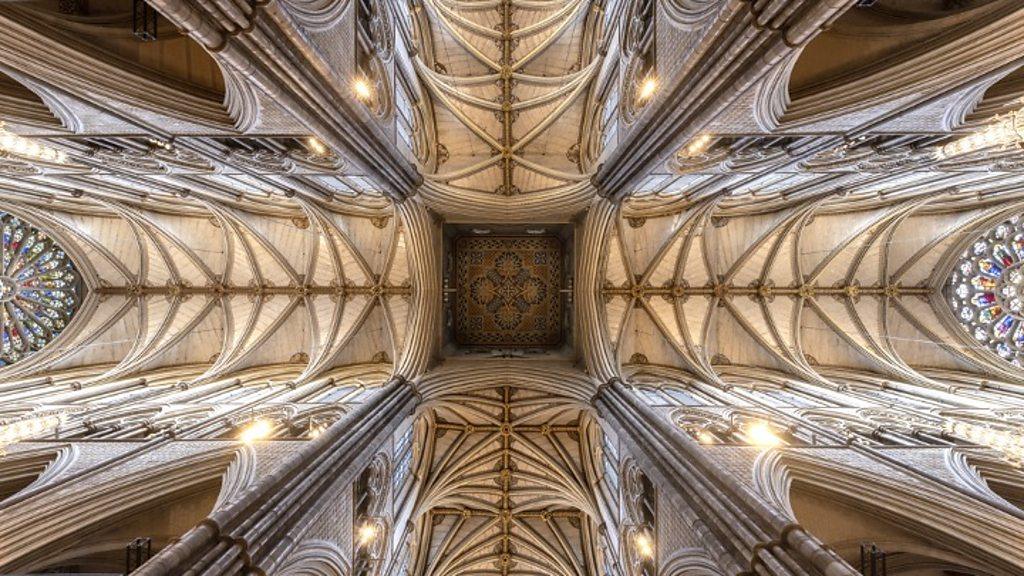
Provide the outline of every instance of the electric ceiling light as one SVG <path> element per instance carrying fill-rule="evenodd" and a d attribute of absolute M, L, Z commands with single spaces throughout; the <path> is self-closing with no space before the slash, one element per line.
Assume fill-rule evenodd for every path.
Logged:
<path fill-rule="evenodd" d="M 364 78 L 358 78 L 352 83 L 352 88 L 358 99 L 363 102 L 369 102 L 373 97 L 373 89 L 368 81 Z"/>
<path fill-rule="evenodd" d="M 637 96 L 640 102 L 644 102 L 651 98 L 658 88 L 658 83 L 656 78 L 652 76 L 648 76 L 640 85 Z"/>
<path fill-rule="evenodd" d="M 370 522 L 366 522 L 359 527 L 358 532 L 358 540 L 360 545 L 365 547 L 371 543 L 376 539 L 378 531 L 376 525 Z"/>
<path fill-rule="evenodd" d="M 645 533 L 641 532 L 636 535 L 634 540 L 636 549 L 640 556 L 646 559 L 652 559 L 654 556 L 654 547 L 651 538 Z"/>
<path fill-rule="evenodd" d="M 710 148 L 713 138 L 710 134 L 702 134 L 691 141 L 679 154 L 679 156 L 685 158 L 698 156 L 706 152 Z"/>
<path fill-rule="evenodd" d="M 764 422 L 756 422 L 749 425 L 745 431 L 745 435 L 751 444 L 762 447 L 768 448 L 777 446 L 781 443 L 781 439 L 777 436 L 768 423 Z"/>
<path fill-rule="evenodd" d="M 30 159 L 53 163 L 63 163 L 67 160 L 65 152 L 40 144 L 32 139 L 17 135 L 7 130 L 3 122 L 0 122 L 0 151 Z"/>
<path fill-rule="evenodd" d="M 165 150 L 169 151 L 173 149 L 173 145 L 168 141 L 166 141 L 151 137 L 146 140 L 155 147 L 161 148 Z"/>
<path fill-rule="evenodd" d="M 307 145 L 311 151 L 315 154 L 320 156 L 327 155 L 329 151 L 327 147 L 317 138 L 311 135 L 306 141 Z"/>
<path fill-rule="evenodd" d="M 252 422 L 242 430 L 239 436 L 239 440 L 248 444 L 259 440 L 263 440 L 269 437 L 273 431 L 273 426 L 270 421 L 263 419 L 259 419 Z"/>
<path fill-rule="evenodd" d="M 936 156 L 940 159 L 971 153 L 994 147 L 1005 147 L 1024 142 L 1024 110 L 1016 110 L 1002 116 L 997 116 L 993 122 L 976 132 L 945 145 L 936 152 Z"/>
<path fill-rule="evenodd" d="M 1005 459 L 1019 465 L 1024 464 L 1024 436 L 1005 431 L 959 421 L 949 420 L 945 424 L 945 432 L 949 435 L 957 437 L 982 446 L 986 446 L 1002 453 Z"/>

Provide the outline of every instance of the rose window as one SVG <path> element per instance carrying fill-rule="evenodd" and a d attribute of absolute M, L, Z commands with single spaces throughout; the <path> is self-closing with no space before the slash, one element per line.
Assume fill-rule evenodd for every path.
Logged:
<path fill-rule="evenodd" d="M 39 350 L 58 336 L 68 324 L 79 306 L 82 292 L 80 277 L 69 256 L 51 237 L 31 224 L 11 214 L 0 211 L 0 226 L 2 230 L 2 267 L 0 271 L 0 367 L 12 364 Z"/>

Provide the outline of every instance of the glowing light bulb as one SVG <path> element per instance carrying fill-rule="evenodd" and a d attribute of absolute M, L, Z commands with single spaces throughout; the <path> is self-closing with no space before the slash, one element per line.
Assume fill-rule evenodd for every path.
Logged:
<path fill-rule="evenodd" d="M 361 546 L 366 546 L 371 543 L 376 539 L 378 530 L 376 525 L 370 522 L 366 522 L 358 528 L 358 541 Z"/>
<path fill-rule="evenodd" d="M 699 156 L 707 151 L 710 147 L 713 141 L 713 136 L 709 134 L 702 134 L 691 141 L 682 151 L 678 153 L 678 157 L 685 158 Z"/>
<path fill-rule="evenodd" d="M 745 435 L 752 444 L 767 448 L 777 446 L 781 444 L 781 440 L 774 432 L 768 424 L 764 422 L 755 422 L 746 428 Z"/>
<path fill-rule="evenodd" d="M 316 427 L 311 427 L 307 435 L 309 439 L 315 439 L 321 436 L 324 431 L 325 426 L 314 426 Z"/>
<path fill-rule="evenodd" d="M 307 144 L 309 148 L 314 154 L 319 155 L 325 155 L 329 152 L 327 148 L 318 138 L 311 136 L 307 140 Z"/>
<path fill-rule="evenodd" d="M 363 78 L 357 78 L 353 83 L 352 88 L 358 99 L 364 102 L 370 101 L 373 96 L 373 89 L 367 80 Z"/>
<path fill-rule="evenodd" d="M 707 431 L 703 430 L 698 433 L 697 438 L 700 443 L 705 445 L 709 444 L 713 444 L 715 441 L 715 436 Z"/>
<path fill-rule="evenodd" d="M 273 431 L 273 426 L 270 421 L 263 419 L 258 419 L 249 424 L 239 435 L 239 440 L 248 444 L 256 441 L 265 439 L 269 437 Z"/>
<path fill-rule="evenodd" d="M 658 86 L 657 78 L 650 76 L 643 81 L 638 90 L 637 98 L 641 102 L 645 102 L 654 94 Z"/>
<path fill-rule="evenodd" d="M 636 549 L 640 556 L 646 559 L 652 559 L 654 556 L 654 547 L 651 538 L 645 533 L 638 533 L 635 537 L 634 541 Z"/>
<path fill-rule="evenodd" d="M 154 138 L 147 138 L 147 140 L 151 145 L 170 151 L 174 146 L 169 142 Z"/>

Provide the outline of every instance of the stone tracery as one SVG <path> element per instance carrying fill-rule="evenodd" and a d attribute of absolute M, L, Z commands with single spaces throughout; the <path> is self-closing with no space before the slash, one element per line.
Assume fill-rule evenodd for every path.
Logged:
<path fill-rule="evenodd" d="M 1024 357 L 1024 272 L 1021 268 L 1024 257 L 1024 230 L 1019 217 L 1014 217 L 998 224 L 965 248 L 949 280 L 947 290 L 953 311 L 965 328 L 977 341 L 1019 368 Z"/>
<path fill-rule="evenodd" d="M 0 570 L 121 569 L 125 530 L 152 530 L 158 554 L 137 573 L 500 574 L 680 574 L 851 575 L 855 540 L 884 537 L 900 569 L 975 574 L 1018 573 L 1024 560 L 1015 539 L 1022 529 L 1022 385 L 1016 347 L 1017 234 L 1022 164 L 1018 146 L 978 146 L 994 118 L 1019 103 L 1021 8 L 1010 0 L 937 8 L 938 3 L 690 0 L 540 1 L 150 0 L 181 33 L 141 47 L 94 35 L 111 4 L 22 2 L 0 10 L 10 34 L 0 38 L 0 117 L 16 133 L 67 155 L 60 163 L 5 149 L 0 160 L 0 193 L 12 211 L 60 237 L 85 284 L 56 344 L 0 369 L 0 515 Z M 520 245 L 564 229 L 562 252 L 502 248 L 463 284 L 443 284 L 448 225 L 461 226 L 471 240 L 494 243 L 511 226 Z M 511 338 L 455 353 L 445 345 L 445 301 L 466 297 L 496 333 L 561 344 L 533 348 Z M 813 518 L 841 516 L 834 501 L 860 512 L 889 507 L 841 534 Z M 144 61 L 179 44 L 203 57 L 185 71 Z M 195 507 L 162 532 L 142 519 L 186 502 Z M 113 525 L 96 543 L 74 519 L 98 512 Z M 205 69 L 214 72 L 205 91 L 187 80 Z M 866 56 L 841 49 L 848 44 L 872 47 Z M 77 29 L 95 41 L 69 42 Z"/>
<path fill-rule="evenodd" d="M 38 228 L 12 214 L 0 212 L 0 233 L 2 237 L 0 248 L 0 263 L 2 267 L 0 274 L 0 366 L 12 364 L 41 349 L 55 339 L 68 324 L 80 306 L 84 286 L 70 257 L 54 239 Z"/>

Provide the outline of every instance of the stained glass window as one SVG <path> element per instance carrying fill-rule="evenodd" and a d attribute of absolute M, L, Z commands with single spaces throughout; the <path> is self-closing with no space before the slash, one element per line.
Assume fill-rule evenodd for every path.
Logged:
<path fill-rule="evenodd" d="M 947 297 L 958 320 L 979 343 L 1018 367 L 1024 366 L 1024 267 L 1024 219 L 1014 217 L 997 225 L 966 248 L 951 275 Z"/>
<path fill-rule="evenodd" d="M 37 351 L 55 338 L 67 325 L 78 308 L 82 294 L 82 286 L 79 275 L 68 255 L 51 237 L 31 224 L 11 214 L 0 211 L 0 226 L 2 230 L 2 267 L 0 271 L 0 366 L 12 364 Z"/>

